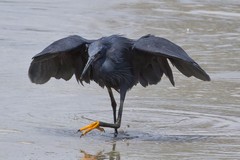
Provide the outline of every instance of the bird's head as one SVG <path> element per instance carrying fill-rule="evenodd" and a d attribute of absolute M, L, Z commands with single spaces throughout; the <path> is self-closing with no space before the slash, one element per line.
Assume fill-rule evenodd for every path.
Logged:
<path fill-rule="evenodd" d="M 104 56 L 106 52 L 107 48 L 107 45 L 104 44 L 101 40 L 101 39 L 92 43 L 88 46 L 88 56 L 89 54 L 88 60 L 85 66 L 81 75 L 80 79 L 82 79 L 88 69 L 91 65 L 93 63 Z"/>

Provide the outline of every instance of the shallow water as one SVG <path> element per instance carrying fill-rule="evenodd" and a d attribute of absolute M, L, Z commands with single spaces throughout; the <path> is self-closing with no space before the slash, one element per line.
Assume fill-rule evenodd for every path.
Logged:
<path fill-rule="evenodd" d="M 152 0 L 147 2 L 136 0 L 128 1 L 124 0 L 115 2 L 103 0 L 97 1 L 56 0 L 50 1 L 7 0 L 0 2 L 0 62 L 1 66 L 0 71 L 0 159 L 91 159 L 169 159 L 240 159 L 240 35 L 240 1 L 234 0 L 223 2 L 219 0 L 210 1 L 174 0 L 161 2 Z M 176 87 L 172 87 L 166 77 L 158 85 L 144 88 L 139 85 L 128 92 L 124 107 L 123 120 L 118 138 L 113 138 L 113 129 L 106 129 L 105 134 L 94 131 L 82 138 L 75 130 L 91 122 L 83 117 L 112 122 L 112 113 L 107 92 L 95 84 L 81 86 L 73 79 L 66 83 L 62 80 L 58 81 L 53 79 L 45 85 L 35 85 L 30 83 L 27 72 L 32 56 L 39 52 L 53 41 L 71 34 L 77 34 L 87 38 L 96 38 L 117 33 L 132 38 L 136 38 L 149 33 L 167 38 L 183 47 L 211 76 L 212 82 L 203 82 L 193 78 L 185 78 L 174 68 Z"/>

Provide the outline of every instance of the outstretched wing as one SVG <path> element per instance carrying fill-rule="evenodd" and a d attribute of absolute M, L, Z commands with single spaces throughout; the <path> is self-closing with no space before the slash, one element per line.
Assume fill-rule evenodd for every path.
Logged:
<path fill-rule="evenodd" d="M 65 80 L 68 80 L 75 74 L 77 80 L 79 80 L 80 76 L 88 58 L 87 49 L 87 44 L 91 43 L 93 41 L 87 40 L 77 35 L 73 35 L 56 41 L 51 44 L 47 47 L 41 52 L 33 57 L 33 60 L 29 68 L 28 74 L 30 79 L 33 83 L 40 84 L 46 83 L 51 77 L 56 77 L 54 78 L 59 79 L 61 78 Z"/>
<path fill-rule="evenodd" d="M 136 71 L 138 74 L 138 81 L 144 86 L 150 84 L 154 84 L 158 83 L 161 79 L 163 72 L 167 76 L 174 86 L 173 74 L 172 76 L 172 71 L 168 63 L 167 59 L 169 59 L 174 66 L 183 74 L 188 77 L 193 76 L 199 79 L 206 81 L 210 81 L 210 77 L 193 59 L 189 57 L 185 51 L 182 48 L 168 40 L 163 38 L 152 36 L 154 35 L 148 35 L 142 37 L 135 42 L 133 47 L 134 53 L 134 65 L 139 65 L 134 68 L 140 68 Z"/>

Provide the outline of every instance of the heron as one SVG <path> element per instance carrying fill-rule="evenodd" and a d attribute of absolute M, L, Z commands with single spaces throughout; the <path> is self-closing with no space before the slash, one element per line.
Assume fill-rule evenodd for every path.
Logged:
<path fill-rule="evenodd" d="M 123 107 L 126 94 L 132 87 L 138 84 L 144 87 L 151 85 L 155 85 L 159 83 L 164 74 L 168 78 L 173 86 L 175 85 L 172 69 L 169 64 L 176 67 L 181 73 L 187 77 L 193 76 L 204 81 L 210 81 L 210 77 L 181 47 L 167 39 L 149 34 L 136 39 L 127 38 L 121 35 L 113 35 L 104 37 L 94 40 L 89 40 L 77 35 L 72 35 L 58 40 L 52 43 L 32 58 L 28 73 L 31 82 L 38 84 L 43 84 L 49 81 L 52 77 L 59 79 L 70 80 L 74 74 L 77 81 L 83 85 L 83 82 L 88 83 L 93 80 L 102 88 L 106 87 L 110 98 L 113 115 L 113 123 L 108 123 L 100 121 L 95 121 L 86 126 L 79 129 L 82 133 L 82 136 L 95 129 L 102 131 L 104 131 L 104 127 L 114 128 L 114 135 L 117 136 L 118 132 L 118 128 L 120 128 L 122 119 Z M 116 90 L 120 96 L 120 102 L 118 107 L 112 90 Z"/>

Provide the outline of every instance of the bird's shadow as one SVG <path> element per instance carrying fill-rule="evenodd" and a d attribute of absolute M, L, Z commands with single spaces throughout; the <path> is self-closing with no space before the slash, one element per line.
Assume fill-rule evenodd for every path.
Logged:
<path fill-rule="evenodd" d="M 140 141 L 153 141 L 161 143 L 162 142 L 187 142 L 202 141 L 215 137 L 212 135 L 199 135 L 197 134 L 187 135 L 181 134 L 183 135 L 179 135 L 171 134 L 173 135 L 168 134 L 154 133 L 150 133 L 139 131 L 125 131 L 121 130 L 117 136 L 115 137 L 113 132 L 109 131 L 105 132 L 93 131 L 82 137 L 81 138 L 81 133 L 76 130 L 65 128 L 54 128 L 40 127 L 42 128 L 38 128 L 38 132 L 40 132 L 43 134 L 47 134 L 52 136 L 67 137 L 78 137 L 81 139 L 92 139 L 100 141 L 122 141 L 126 140 L 131 141 L 131 140 Z"/>
<path fill-rule="evenodd" d="M 120 132 L 117 137 L 116 136 L 115 138 L 113 133 L 109 133 L 101 135 L 101 137 L 104 137 L 104 139 L 111 139 L 115 141 L 122 141 L 126 140 L 131 141 L 131 140 L 140 141 L 153 141 L 161 143 L 162 142 L 188 142 L 203 141 L 213 137 L 214 136 L 208 135 L 176 135 L 158 134 L 149 133 L 136 131 L 130 131 L 126 132 Z"/>

